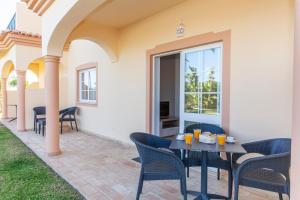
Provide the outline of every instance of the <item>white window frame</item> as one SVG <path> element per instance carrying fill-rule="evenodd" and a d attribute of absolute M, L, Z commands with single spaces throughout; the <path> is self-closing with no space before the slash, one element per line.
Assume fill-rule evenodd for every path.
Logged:
<path fill-rule="evenodd" d="M 96 105 L 97 105 L 98 87 L 98 78 L 97 72 L 98 74 L 97 65 L 98 64 L 86 64 L 79 67 L 78 66 L 77 73 L 77 82 L 78 80 L 77 89 L 77 101 L 79 104 Z M 94 72 L 96 77 L 96 84 L 95 95 L 95 99 L 90 99 L 90 93 L 95 90 L 91 90 L 89 89 L 87 90 L 88 94 L 88 99 L 83 99 L 82 96 L 82 91 L 83 91 L 81 87 L 83 85 L 80 83 L 84 82 L 82 80 L 82 74 L 87 72 L 90 73 L 90 72 Z M 89 84 L 91 84 L 90 82 Z"/>
<path fill-rule="evenodd" d="M 220 55 L 222 61 L 223 57 L 223 42 L 215 42 L 215 43 L 204 45 L 198 47 L 186 49 L 185 50 L 181 52 L 181 61 L 180 82 L 180 131 L 182 132 L 184 129 L 184 122 L 187 121 L 197 122 L 208 123 L 212 124 L 221 125 L 222 119 L 222 115 L 223 97 L 222 99 L 223 93 L 222 89 L 223 87 L 223 81 L 222 76 L 223 66 L 223 62 L 220 62 L 220 73 L 219 71 L 220 77 L 220 92 L 219 90 L 220 96 L 220 104 L 219 111 L 220 113 L 216 115 L 211 115 L 196 113 L 186 113 L 184 109 L 185 95 L 184 88 L 185 62 L 185 54 L 189 53 L 190 52 L 199 51 L 212 48 L 221 48 L 221 53 Z"/>

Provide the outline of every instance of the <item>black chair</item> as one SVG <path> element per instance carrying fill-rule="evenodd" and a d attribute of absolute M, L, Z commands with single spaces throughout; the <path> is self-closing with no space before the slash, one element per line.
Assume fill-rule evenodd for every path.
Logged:
<path fill-rule="evenodd" d="M 234 174 L 235 192 L 234 199 L 238 200 L 239 186 L 241 185 L 269 191 L 273 192 L 277 192 L 279 195 L 279 199 L 282 200 L 283 198 L 282 194 L 287 194 L 289 197 L 290 188 L 290 184 L 289 171 L 290 167 L 291 145 L 291 140 L 286 138 L 280 138 L 278 139 L 274 139 L 266 140 L 244 144 L 242 145 L 245 150 L 249 153 L 257 153 L 265 155 L 261 157 L 251 158 L 245 161 L 238 165 L 234 169 Z"/>
<path fill-rule="evenodd" d="M 45 106 L 38 106 L 40 107 L 35 107 L 33 108 L 34 116 L 34 130 L 37 134 L 37 124 L 39 120 L 45 120 L 45 116 L 44 115 L 46 114 L 46 110 Z M 42 118 L 41 116 L 42 114 Z"/>
<path fill-rule="evenodd" d="M 210 167 L 217 168 L 217 178 L 219 181 L 220 177 L 220 169 L 227 170 L 228 172 L 228 198 L 230 199 L 232 196 L 232 188 L 233 182 L 232 171 L 231 160 L 231 156 L 228 152 L 226 155 L 226 160 L 223 159 L 220 155 L 220 153 L 208 153 L 208 166 Z M 220 127 L 215 125 L 204 123 L 198 123 L 186 127 L 185 129 L 185 133 L 193 133 L 194 129 L 201 129 L 201 132 L 210 132 L 214 134 L 225 134 L 225 131 Z M 184 162 L 185 166 L 187 169 L 187 177 L 189 177 L 189 167 L 200 166 L 201 166 L 202 155 L 201 152 L 196 152 L 190 151 L 188 152 L 187 153 L 187 157 L 184 158 Z"/>
<path fill-rule="evenodd" d="M 142 191 L 143 182 L 147 180 L 180 180 L 180 190 L 184 197 L 184 200 L 187 200 L 186 181 L 185 173 L 185 169 L 184 165 L 178 156 L 172 151 L 168 149 L 171 142 L 170 141 L 150 134 L 144 133 L 131 133 L 130 138 L 135 144 L 137 148 L 140 158 L 141 165 L 141 169 L 139 181 L 136 198 L 138 200 Z"/>
<path fill-rule="evenodd" d="M 69 108 L 64 109 L 60 111 L 59 112 L 59 113 L 61 116 L 59 120 L 60 120 L 61 126 L 61 133 L 62 135 L 63 126 L 63 122 L 66 121 L 70 122 L 70 124 L 73 131 L 73 126 L 72 122 L 75 122 L 76 130 L 78 133 L 78 130 L 76 118 L 76 112 L 78 108 L 76 107 L 71 107 Z"/>
<path fill-rule="evenodd" d="M 44 137 L 45 133 L 46 119 L 40 119 L 37 121 L 38 131 L 39 135 L 41 130 L 42 128 L 42 134 Z"/>

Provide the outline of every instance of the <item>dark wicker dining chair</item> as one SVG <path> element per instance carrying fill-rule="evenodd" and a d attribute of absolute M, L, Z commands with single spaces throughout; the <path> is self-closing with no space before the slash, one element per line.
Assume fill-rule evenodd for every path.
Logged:
<path fill-rule="evenodd" d="M 40 107 L 35 107 L 33 108 L 34 116 L 34 130 L 37 134 L 37 124 L 39 120 L 45 120 L 45 116 L 44 115 L 46 114 L 46 110 L 45 106 L 38 106 Z"/>
<path fill-rule="evenodd" d="M 234 174 L 235 192 L 234 199 L 238 200 L 239 188 L 240 185 L 275 192 L 279 194 L 279 199 L 282 200 L 283 198 L 282 194 L 287 194 L 289 197 L 290 187 L 290 180 L 289 175 L 290 163 L 291 143 L 291 139 L 284 138 L 274 139 L 266 140 L 244 144 L 242 145 L 245 150 L 249 153 L 258 153 L 264 156 L 247 159 L 243 162 L 234 169 Z"/>
<path fill-rule="evenodd" d="M 217 178 L 219 181 L 220 177 L 220 169 L 222 169 L 228 171 L 228 198 L 232 198 L 232 189 L 233 181 L 232 174 L 231 159 L 230 154 L 226 154 L 226 160 L 221 157 L 219 153 L 214 153 L 210 152 L 212 153 L 208 153 L 208 167 L 218 168 L 217 169 Z M 225 131 L 220 127 L 212 124 L 202 123 L 198 123 L 186 127 L 185 129 L 185 133 L 193 133 L 194 129 L 200 129 L 202 133 L 205 132 L 210 132 L 214 134 L 225 134 Z M 184 159 L 184 163 L 187 169 L 187 177 L 189 177 L 189 168 L 192 167 L 197 166 L 201 166 L 202 155 L 201 152 L 188 151 L 186 159 L 185 157 Z"/>
<path fill-rule="evenodd" d="M 170 141 L 150 134 L 144 133 L 140 133 L 136 132 L 131 134 L 130 138 L 135 144 L 138 151 L 140 157 L 141 167 L 139 182 L 137 192 L 136 199 L 138 200 L 142 191 L 143 182 L 149 180 L 180 180 L 180 188 L 181 192 L 184 197 L 184 200 L 187 200 L 186 181 L 184 164 L 182 162 L 176 154 L 167 148 L 169 147 Z"/>
<path fill-rule="evenodd" d="M 72 122 L 74 122 L 76 127 L 76 131 L 78 132 L 78 128 L 76 118 L 76 112 L 78 108 L 76 107 L 71 107 L 69 108 L 64 109 L 60 111 L 59 112 L 59 113 L 61 116 L 59 120 L 61 124 L 61 132 L 62 134 L 63 126 L 63 122 L 65 121 L 70 122 L 71 128 L 73 131 L 73 126 Z"/>

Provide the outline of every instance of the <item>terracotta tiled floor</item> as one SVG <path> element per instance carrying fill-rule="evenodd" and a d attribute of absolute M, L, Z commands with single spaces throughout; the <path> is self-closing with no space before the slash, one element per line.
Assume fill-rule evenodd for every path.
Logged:
<path fill-rule="evenodd" d="M 21 133 L 16 131 L 16 126 L 15 122 L 9 123 L 6 121 L 1 121 L 5 125 L 42 159 L 60 175 L 70 183 L 88 199 L 106 200 L 119 200 L 124 199 L 133 200 L 135 198 L 140 166 L 131 159 L 137 155 L 135 147 L 119 144 L 118 142 L 79 132 L 74 133 L 64 133 L 61 137 L 61 146 L 63 154 L 56 157 L 48 157 L 45 153 L 45 142 L 42 136 L 30 131 Z M 154 181 L 152 182 L 145 182 L 142 195 L 140 200 L 160 200 L 164 199 L 171 200 L 182 199 L 179 190 L 179 183 L 176 181 Z M 242 188 L 240 194 L 240 200 L 278 200 L 277 194 L 246 188 Z M 221 181 L 216 181 L 216 174 L 210 171 L 209 178 L 209 191 L 213 193 L 217 192 L 222 194 L 226 194 L 227 188 L 227 183 L 225 177 L 222 177 Z M 200 186 L 200 174 L 198 170 L 193 169 L 188 180 L 188 189 L 199 190 Z M 193 195 L 187 198 L 194 199 Z"/>

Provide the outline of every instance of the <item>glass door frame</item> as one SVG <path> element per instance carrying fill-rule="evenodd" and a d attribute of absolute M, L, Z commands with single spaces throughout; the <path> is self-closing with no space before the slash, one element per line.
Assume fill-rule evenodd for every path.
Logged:
<path fill-rule="evenodd" d="M 222 89 L 222 84 L 223 79 L 222 75 L 223 63 L 223 42 L 215 42 L 215 43 L 198 46 L 199 47 L 185 49 L 180 52 L 180 132 L 183 133 L 184 131 L 185 121 L 197 122 L 208 123 L 212 124 L 221 125 L 222 121 L 222 101 L 223 99 L 222 94 L 223 96 Z M 213 48 L 221 48 L 220 53 L 220 72 L 219 70 L 220 77 L 220 81 L 221 85 L 219 89 L 220 91 L 220 108 L 219 106 L 220 113 L 218 116 L 212 115 L 203 114 L 195 113 L 187 113 L 184 111 L 185 103 L 185 64 L 186 54 L 191 52 L 202 51 L 207 49 L 211 49 Z"/>

